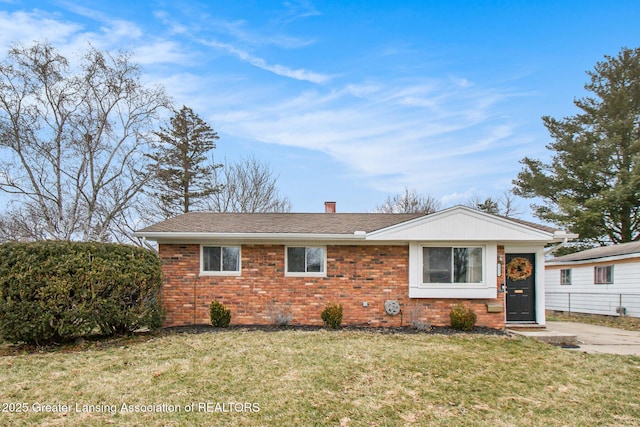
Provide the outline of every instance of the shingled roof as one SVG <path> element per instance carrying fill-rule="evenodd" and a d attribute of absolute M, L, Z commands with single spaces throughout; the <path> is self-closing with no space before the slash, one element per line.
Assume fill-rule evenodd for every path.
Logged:
<path fill-rule="evenodd" d="M 174 217 L 139 230 L 136 234 L 140 236 L 162 235 L 167 236 L 185 234 L 202 234 L 268 235 L 272 234 L 311 235 L 353 235 L 357 232 L 363 232 L 367 234 L 423 217 L 430 216 L 421 213 L 407 214 L 363 213 L 231 213 L 191 212 Z M 552 234 L 559 230 L 551 227 L 517 219 L 504 217 L 496 215 L 490 215 L 504 220 Z M 469 209 L 460 207 L 449 209 Z"/>
<path fill-rule="evenodd" d="M 368 213 L 229 213 L 189 212 L 166 220 L 142 229 L 139 233 L 279 233 L 312 234 L 353 234 L 357 231 L 363 231 L 368 233 L 424 216 L 424 214 L 390 214 Z"/>
<path fill-rule="evenodd" d="M 501 218 L 523 225 L 546 232 L 553 233 L 560 230 L 559 228 L 546 225 L 539 224 L 524 220 L 516 218 L 499 215 L 494 215 Z"/>
<path fill-rule="evenodd" d="M 567 255 L 554 258 L 548 261 L 551 263 L 567 263 L 581 261 L 593 260 L 603 258 L 636 254 L 640 258 L 640 241 L 635 242 L 632 242 L 600 247 L 586 250 Z"/>

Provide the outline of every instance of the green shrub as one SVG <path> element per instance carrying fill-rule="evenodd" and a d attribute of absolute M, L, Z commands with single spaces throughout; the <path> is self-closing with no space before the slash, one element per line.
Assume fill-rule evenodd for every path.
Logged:
<path fill-rule="evenodd" d="M 40 344 L 63 341 L 96 332 L 108 335 L 131 332 L 142 327 L 154 329 L 161 326 L 163 318 L 159 296 L 162 283 L 160 259 L 155 252 L 133 246 L 103 243 L 46 241 L 47 242 L 21 243 L 13 242 L 0 245 L 0 334 L 8 341 Z"/>
<path fill-rule="evenodd" d="M 326 307 L 321 313 L 321 317 L 325 325 L 333 329 L 339 329 L 341 325 L 343 314 L 343 309 L 341 304 L 337 304 L 329 303 Z"/>
<path fill-rule="evenodd" d="M 210 312 L 211 322 L 214 327 L 220 327 L 225 328 L 229 326 L 231 319 L 231 311 L 225 307 L 225 305 L 217 301 L 212 301 L 210 308 Z"/>
<path fill-rule="evenodd" d="M 471 331 L 473 328 L 477 320 L 477 316 L 474 311 L 470 308 L 467 309 L 463 304 L 457 304 L 451 308 L 450 314 L 451 326 L 455 329 L 465 331 Z"/>

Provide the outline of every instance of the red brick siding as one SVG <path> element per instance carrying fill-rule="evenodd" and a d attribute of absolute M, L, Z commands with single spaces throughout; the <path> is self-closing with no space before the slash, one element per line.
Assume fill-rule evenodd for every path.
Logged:
<path fill-rule="evenodd" d="M 448 325 L 451 305 L 462 301 L 465 305 L 473 308 L 478 316 L 477 326 L 504 328 L 504 313 L 487 313 L 486 302 L 505 303 L 503 294 L 496 300 L 408 299 L 408 246 L 327 246 L 327 277 L 285 277 L 284 268 L 285 248 L 281 245 L 241 245 L 242 269 L 240 277 L 218 276 L 199 276 L 200 248 L 197 244 L 182 245 L 160 244 L 159 251 L 163 264 L 164 280 L 163 299 L 167 312 L 166 326 L 172 326 L 210 323 L 209 308 L 210 302 L 217 299 L 232 310 L 232 324 L 273 324 L 275 315 L 279 312 L 292 315 L 291 324 L 322 325 L 320 314 L 327 303 L 341 303 L 344 310 L 343 325 L 395 326 L 408 325 L 414 318 L 437 326 Z M 385 314 L 384 303 L 388 300 L 398 300 L 402 309 L 402 315 L 393 316 Z M 499 252 L 504 258 L 504 250 L 499 247 Z"/>

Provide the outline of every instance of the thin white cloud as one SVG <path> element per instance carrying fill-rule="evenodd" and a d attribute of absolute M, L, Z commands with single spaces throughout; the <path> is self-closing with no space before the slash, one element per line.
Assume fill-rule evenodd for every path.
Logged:
<path fill-rule="evenodd" d="M 199 40 L 204 45 L 223 50 L 256 67 L 273 73 L 281 76 L 303 81 L 307 81 L 319 84 L 325 83 L 331 79 L 329 75 L 317 73 L 301 69 L 292 69 L 286 66 L 277 64 L 273 65 L 269 64 L 263 59 L 255 56 L 230 44 L 215 41 Z"/>
<path fill-rule="evenodd" d="M 286 13 L 280 18 L 279 17 L 278 21 L 283 24 L 287 24 L 292 22 L 296 20 L 314 16 L 318 16 L 322 15 L 315 7 L 310 1 L 304 0 L 291 0 L 283 3 L 286 9 Z"/>
<path fill-rule="evenodd" d="M 341 90 L 332 90 L 325 93 L 315 90 L 278 102 L 252 101 L 254 108 L 220 114 L 227 132 L 237 137 L 322 152 L 342 163 L 356 177 L 369 180 L 372 186 L 385 190 L 407 186 L 422 189 L 444 188 L 462 180 L 495 173 L 496 163 L 488 158 L 499 156 L 522 143 L 521 139 L 515 137 L 515 125 L 495 113 L 495 106 L 511 95 L 496 90 L 484 89 L 447 80 L 436 80 L 399 87 L 380 84 L 348 85 Z M 408 94 L 421 95 L 423 103 L 407 103 Z M 517 160 L 511 159 L 512 164 L 517 164 Z"/>
<path fill-rule="evenodd" d="M 145 65 L 146 79 L 163 84 L 179 105 L 189 105 L 230 139 L 292 147 L 322 154 L 343 165 L 340 173 L 381 191 L 396 192 L 406 186 L 443 197 L 443 201 L 451 202 L 466 196 L 471 189 L 461 188 L 460 182 L 473 182 L 496 175 L 497 168 L 517 170 L 526 136 L 516 136 L 518 126 L 496 112 L 506 99 L 521 95 L 481 86 L 464 77 L 423 78 L 412 81 L 366 77 L 359 81 L 344 82 L 350 77 L 325 74 L 272 62 L 260 55 L 258 35 L 266 30 L 255 30 L 243 21 L 233 21 L 214 36 L 195 27 L 182 26 L 167 12 L 154 12 L 155 17 L 166 27 L 165 33 L 148 34 L 147 28 L 85 8 L 75 7 L 74 12 L 98 22 L 88 31 L 84 26 L 41 11 L 0 13 L 0 28 L 9 30 L 0 32 L 0 42 L 7 46 L 6 32 L 17 36 L 17 41 L 48 40 L 65 52 L 85 50 L 87 40 L 100 49 L 133 48 L 135 61 Z M 236 58 L 257 68 L 287 78 L 266 86 L 233 69 L 220 69 L 195 61 L 213 53 Z M 294 47 L 302 41 L 275 34 L 270 40 L 262 43 L 283 48 Z M 290 7 L 299 13 L 291 18 L 315 15 L 312 5 L 295 4 Z M 312 82 L 301 93 L 297 81 Z M 193 46 L 194 41 L 205 47 L 198 52 Z M 504 185 L 501 177 L 494 185 Z M 218 36 L 232 42 L 217 41 Z M 155 69 L 150 64 L 162 64 Z"/>
<path fill-rule="evenodd" d="M 273 45 L 281 48 L 292 49 L 308 46 L 314 43 L 313 39 L 295 37 L 284 34 L 279 30 L 261 30 L 250 28 L 246 20 L 237 20 L 235 21 L 220 21 L 216 23 L 216 27 L 243 44 L 247 44 L 252 46 Z"/>
<path fill-rule="evenodd" d="M 373 84 L 349 84 L 345 87 L 344 92 L 360 98 L 367 98 L 379 92 L 381 88 L 379 85 Z"/>
<path fill-rule="evenodd" d="M 112 18 L 102 12 L 76 5 L 66 3 L 73 13 L 85 17 L 96 20 L 98 24 L 97 30 L 89 30 L 83 25 L 62 19 L 59 15 L 37 10 L 32 11 L 0 12 L 0 27 L 7 31 L 0 32 L 0 46 L 8 46 L 16 41 L 30 44 L 36 41 L 49 42 L 53 45 L 64 55 L 70 58 L 81 52 L 85 51 L 89 43 L 99 49 L 114 51 L 122 49 L 134 51 L 135 61 L 146 66 L 153 64 L 178 64 L 182 66 L 194 62 L 192 55 L 179 41 L 175 40 L 158 38 L 154 36 L 145 37 L 144 31 L 135 23 L 124 20 Z"/>
<path fill-rule="evenodd" d="M 169 29 L 169 33 L 173 35 L 183 34 L 187 34 L 189 31 L 189 26 L 181 24 L 172 18 L 168 12 L 161 10 L 153 12 L 154 17 L 160 21 L 164 25 Z"/>
<path fill-rule="evenodd" d="M 137 24 L 124 20 L 114 19 L 116 20 L 109 20 L 104 23 L 108 24 L 101 27 L 103 33 L 108 37 L 115 41 L 130 39 L 137 39 L 142 38 L 143 32 Z"/>
<path fill-rule="evenodd" d="M 169 40 L 160 40 L 142 45 L 134 49 L 135 58 L 136 62 L 145 65 L 164 63 L 169 63 L 185 65 L 185 64 L 193 62 L 192 56 L 177 42 Z"/>
<path fill-rule="evenodd" d="M 293 68 L 279 63 L 275 64 L 258 55 L 249 52 L 266 45 L 287 49 L 293 49 L 308 46 L 313 43 L 313 39 L 294 37 L 284 34 L 281 29 L 272 27 L 268 25 L 256 28 L 251 27 L 244 19 L 227 20 L 212 16 L 206 13 L 193 19 L 189 26 L 181 24 L 177 18 L 165 10 L 153 11 L 154 17 L 167 28 L 170 34 L 183 36 L 204 46 L 222 51 L 258 68 L 283 77 L 320 84 L 326 83 L 333 78 L 329 75 L 307 70 L 303 68 Z M 310 16 L 314 14 L 312 6 L 306 2 L 293 2 L 288 8 L 308 10 L 300 15 Z M 223 41 L 231 38 L 232 41 Z M 206 19 L 206 25 L 202 23 Z"/>
<path fill-rule="evenodd" d="M 454 205 L 461 204 L 469 200 L 477 194 L 477 189 L 474 187 L 469 187 L 466 191 L 461 193 L 459 192 L 455 192 L 445 195 L 440 198 L 440 202 L 445 206 L 450 206 Z"/>
<path fill-rule="evenodd" d="M 69 37 L 81 30 L 82 26 L 76 23 L 61 20 L 59 17 L 45 12 L 36 10 L 32 12 L 18 11 L 11 13 L 0 11 L 0 29 L 0 45 L 5 47 L 15 42 L 21 42 L 30 43 L 36 40 L 47 40 L 54 44 L 68 41 Z"/>
<path fill-rule="evenodd" d="M 118 41 L 128 39 L 139 39 L 144 33 L 137 23 L 120 19 L 113 18 L 109 15 L 97 10 L 82 6 L 76 3 L 68 2 L 63 2 L 66 9 L 76 14 L 90 19 L 103 24 L 100 28 L 103 35 L 109 39 L 111 39 L 113 44 L 116 44 Z"/>
<path fill-rule="evenodd" d="M 273 46 L 286 49 L 295 49 L 308 46 L 315 42 L 314 38 L 292 36 L 283 32 L 282 26 L 276 25 L 269 25 L 251 26 L 249 22 L 243 19 L 224 19 L 204 13 L 197 16 L 180 17 L 166 10 L 157 10 L 152 12 L 155 18 L 168 29 L 170 35 L 185 35 L 205 38 L 204 34 L 214 34 L 224 40 L 232 39 L 234 44 L 253 47 L 266 46 Z M 181 23 L 180 19 L 188 21 L 188 24 Z"/>

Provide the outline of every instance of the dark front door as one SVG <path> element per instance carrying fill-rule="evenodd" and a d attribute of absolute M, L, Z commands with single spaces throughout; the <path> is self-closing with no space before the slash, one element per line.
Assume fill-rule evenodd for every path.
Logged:
<path fill-rule="evenodd" d="M 506 300 L 507 322 L 533 322 L 536 320 L 535 313 L 535 254 L 506 254 L 506 279 L 507 295 Z"/>

